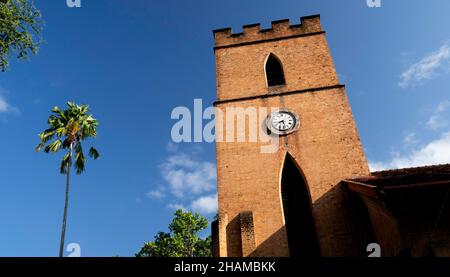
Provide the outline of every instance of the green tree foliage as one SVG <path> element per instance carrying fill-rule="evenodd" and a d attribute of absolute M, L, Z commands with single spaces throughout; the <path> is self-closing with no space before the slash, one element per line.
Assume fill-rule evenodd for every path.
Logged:
<path fill-rule="evenodd" d="M 66 192 L 65 203 L 59 254 L 61 258 L 63 255 L 69 197 L 69 191 L 70 171 L 73 165 L 77 174 L 81 174 L 85 169 L 85 155 L 83 151 L 82 142 L 89 138 L 96 137 L 97 133 L 98 121 L 89 114 L 89 107 L 86 105 L 77 105 L 72 102 L 67 102 L 68 108 L 62 111 L 59 107 L 54 107 L 48 121 L 48 129 L 39 134 L 40 142 L 36 149 L 37 152 L 43 149 L 45 153 L 55 153 L 61 150 L 66 151 L 62 159 L 60 166 L 60 173 L 66 175 Z M 99 152 L 92 146 L 89 151 L 89 156 L 95 159 L 99 158 Z"/>
<path fill-rule="evenodd" d="M 5 71 L 9 64 L 10 57 L 14 55 L 20 60 L 25 60 L 32 54 L 37 54 L 41 41 L 41 33 L 43 25 L 43 21 L 40 11 L 35 7 L 34 0 L 0 0 L 0 70 Z"/>
<path fill-rule="evenodd" d="M 197 213 L 193 214 L 190 212 L 184 212 L 180 209 L 174 213 L 174 218 L 169 227 L 170 233 L 159 232 L 154 238 L 154 242 L 147 242 L 136 255 L 138 257 L 211 257 L 211 238 L 210 236 L 205 239 L 203 239 L 198 236 L 198 232 L 208 227 L 208 221 Z"/>

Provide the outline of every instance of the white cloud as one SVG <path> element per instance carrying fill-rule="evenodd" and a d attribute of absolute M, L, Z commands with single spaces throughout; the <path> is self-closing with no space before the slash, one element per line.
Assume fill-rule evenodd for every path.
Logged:
<path fill-rule="evenodd" d="M 12 106 L 7 100 L 5 96 L 9 94 L 9 91 L 0 86 L 0 113 L 11 113 L 20 114 L 20 110 L 16 107 Z"/>
<path fill-rule="evenodd" d="M 0 95 L 0 113 L 7 113 L 11 112 L 15 113 L 19 113 L 19 111 L 16 107 L 12 106 L 9 104 L 4 96 Z"/>
<path fill-rule="evenodd" d="M 403 145 L 406 147 L 410 147 L 416 144 L 417 144 L 418 140 L 415 132 L 408 132 L 404 137 L 403 141 Z"/>
<path fill-rule="evenodd" d="M 371 171 L 375 171 L 387 169 L 404 168 L 421 166 L 430 165 L 443 164 L 450 163 L 450 131 L 441 135 L 441 137 L 435 140 L 430 142 L 422 147 L 411 151 L 405 155 L 397 155 L 387 162 L 372 161 L 368 163 Z"/>
<path fill-rule="evenodd" d="M 450 106 L 450 101 L 444 101 L 440 103 L 439 104 L 435 110 L 426 123 L 426 126 L 428 129 L 435 130 L 441 129 L 447 127 L 449 123 L 447 117 L 448 119 L 448 115 L 445 115 L 445 113 L 448 109 Z"/>
<path fill-rule="evenodd" d="M 4 98 L 0 95 L 0 113 L 7 112 L 9 109 L 9 105 Z"/>
<path fill-rule="evenodd" d="M 198 161 L 185 154 L 178 154 L 167 157 L 169 158 L 161 165 L 161 173 L 163 177 L 168 183 L 171 193 L 178 198 L 182 198 L 188 195 L 198 195 L 215 189 L 216 177 L 216 171 L 215 164 L 210 162 Z"/>
<path fill-rule="evenodd" d="M 171 203 L 167 205 L 167 209 L 168 208 L 172 210 L 176 210 L 180 209 L 184 211 L 186 211 L 187 210 L 184 205 L 177 203 Z"/>
<path fill-rule="evenodd" d="M 404 88 L 418 84 L 422 83 L 424 81 L 432 79 L 436 75 L 438 70 L 444 65 L 448 65 L 448 60 L 450 57 L 450 47 L 448 41 L 437 50 L 431 53 L 422 58 L 421 60 L 415 63 L 410 66 L 401 74 L 400 79 L 399 86 Z"/>
<path fill-rule="evenodd" d="M 387 163 L 380 162 L 376 161 L 369 161 L 369 167 L 371 172 L 379 171 L 389 169 L 389 167 Z"/>
<path fill-rule="evenodd" d="M 192 210 L 201 214 L 212 214 L 217 212 L 218 206 L 218 196 L 219 195 L 215 194 L 214 195 L 206 196 L 201 197 L 196 200 L 192 202 L 191 206 Z"/>
<path fill-rule="evenodd" d="M 180 152 L 179 146 L 170 142 L 166 145 L 166 151 L 168 152 L 168 156 L 164 162 L 159 166 L 161 175 L 166 184 L 157 186 L 152 190 L 146 193 L 146 197 L 153 199 L 160 200 L 164 199 L 165 204 L 167 209 L 174 210 L 181 209 L 185 211 L 189 211 L 197 212 L 204 215 L 210 215 L 216 213 L 218 204 L 216 189 L 216 167 L 215 163 L 202 160 L 198 158 L 200 153 L 203 151 L 200 146 L 192 147 L 189 152 Z"/>
<path fill-rule="evenodd" d="M 163 199 L 165 196 L 164 192 L 160 190 L 155 190 L 147 192 L 147 197 L 154 199 Z"/>

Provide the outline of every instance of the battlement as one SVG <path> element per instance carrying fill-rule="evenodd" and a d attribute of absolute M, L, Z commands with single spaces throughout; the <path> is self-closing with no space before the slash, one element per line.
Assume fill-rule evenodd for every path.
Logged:
<path fill-rule="evenodd" d="M 271 28 L 267 29 L 261 29 L 259 23 L 247 25 L 243 25 L 243 33 L 233 33 L 231 28 L 218 29 L 213 31 L 215 43 L 215 48 L 219 48 L 260 41 L 274 40 L 283 38 L 314 34 L 323 32 L 320 22 L 320 15 L 303 16 L 301 19 L 300 24 L 291 25 L 289 19 L 278 20 L 271 22 Z"/>

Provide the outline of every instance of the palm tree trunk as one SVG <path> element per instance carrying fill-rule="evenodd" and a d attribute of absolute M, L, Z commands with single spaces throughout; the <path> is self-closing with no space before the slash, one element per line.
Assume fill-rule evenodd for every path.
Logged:
<path fill-rule="evenodd" d="M 66 181 L 65 201 L 65 203 L 63 219 L 61 237 L 60 242 L 59 257 L 63 257 L 64 250 L 66 225 L 67 219 L 67 215 L 69 199 L 69 187 L 71 163 L 70 162 L 67 164 Z M 72 154 L 72 149 L 71 152 Z"/>

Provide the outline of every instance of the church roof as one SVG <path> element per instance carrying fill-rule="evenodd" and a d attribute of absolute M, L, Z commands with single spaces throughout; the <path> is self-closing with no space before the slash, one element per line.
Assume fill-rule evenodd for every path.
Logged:
<path fill-rule="evenodd" d="M 389 190 L 406 189 L 422 187 L 450 186 L 450 164 L 443 164 L 441 165 L 426 166 L 420 167 L 397 169 L 373 172 L 367 176 L 362 176 L 354 177 L 343 180 L 343 182 L 351 190 L 371 196 L 377 195 L 381 192 Z"/>
<path fill-rule="evenodd" d="M 368 176 L 362 176 L 348 179 L 348 180 L 377 186 L 388 186 L 412 184 L 423 183 L 446 181 L 450 182 L 450 164 L 444 164 L 438 165 L 409 168 L 397 169 L 373 172 Z"/>

